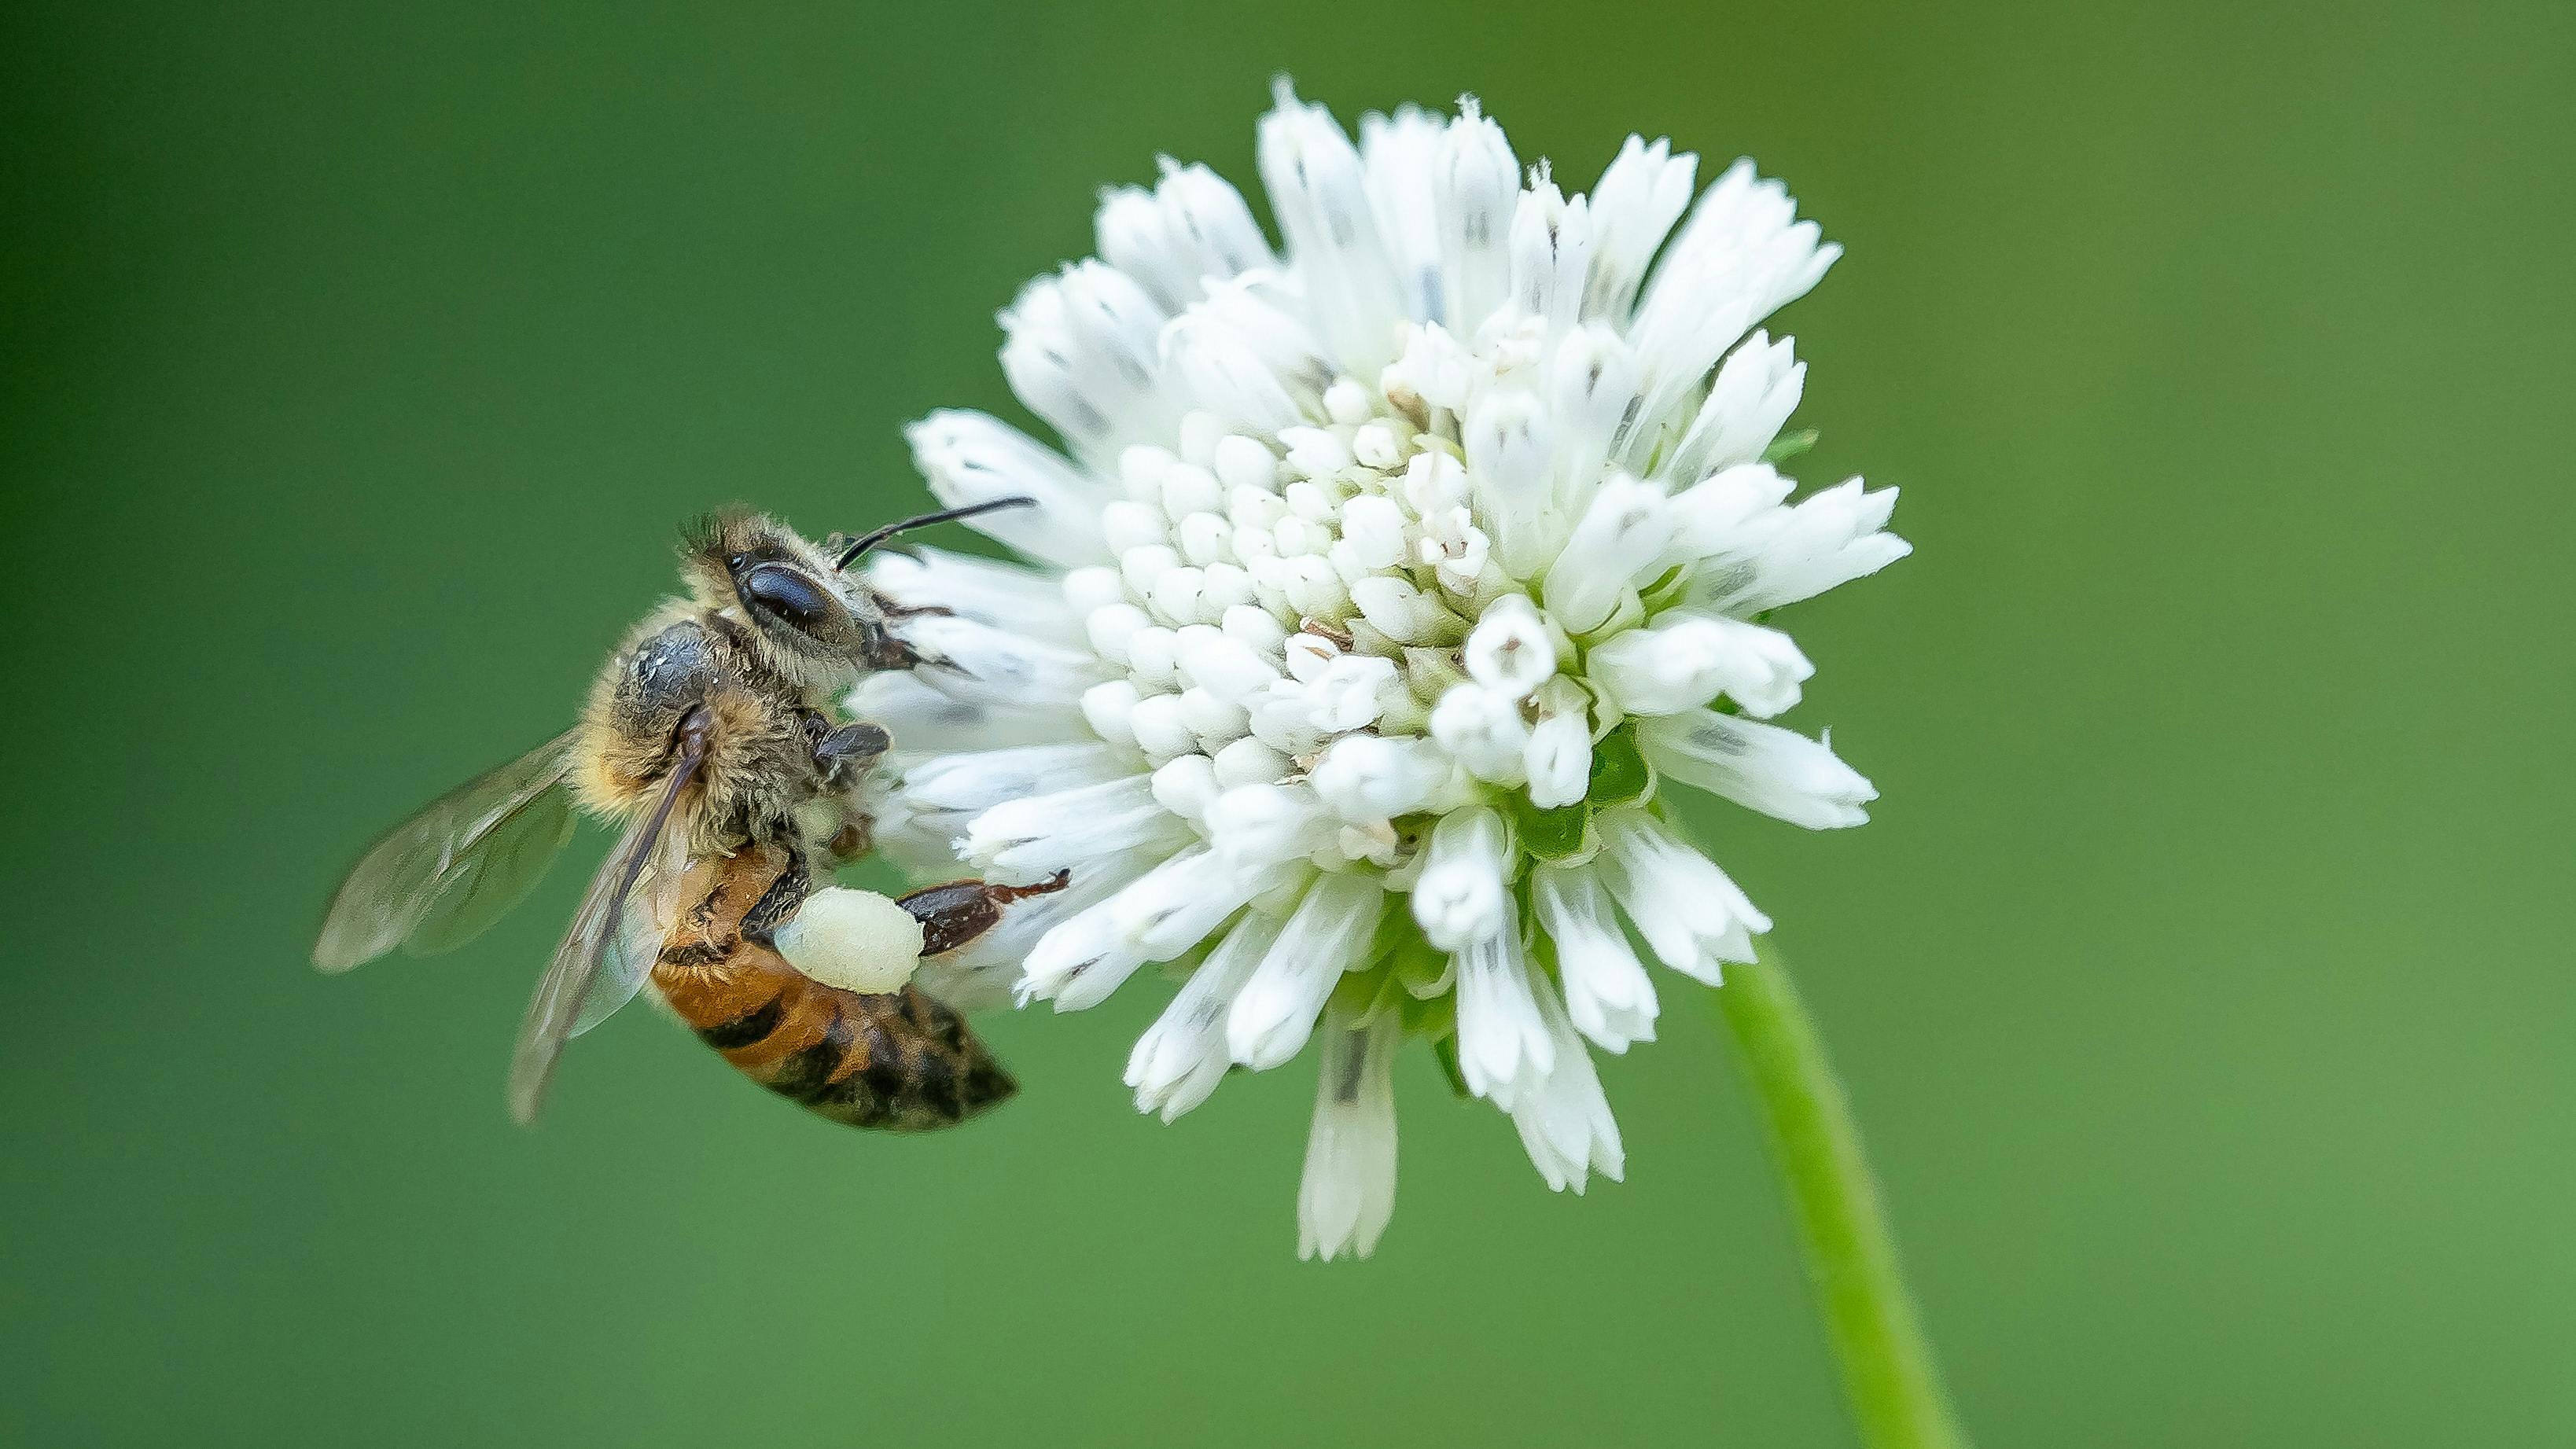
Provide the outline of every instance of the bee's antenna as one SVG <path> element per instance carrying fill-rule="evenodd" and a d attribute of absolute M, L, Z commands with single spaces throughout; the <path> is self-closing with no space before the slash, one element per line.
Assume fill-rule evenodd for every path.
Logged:
<path fill-rule="evenodd" d="M 1023 496 L 1011 496 L 917 516 L 882 526 L 858 538 L 847 545 L 835 563 L 835 570 L 845 570 L 863 554 L 892 537 L 917 528 L 970 517 L 1006 508 L 1034 506 L 1037 500 Z"/>

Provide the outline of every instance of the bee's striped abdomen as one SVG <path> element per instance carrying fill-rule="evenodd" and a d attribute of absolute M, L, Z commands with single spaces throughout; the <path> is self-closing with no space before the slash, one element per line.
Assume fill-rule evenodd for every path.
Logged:
<path fill-rule="evenodd" d="M 656 988 L 684 1021 L 747 1076 L 823 1115 L 856 1126 L 899 1131 L 929 1130 L 961 1122 L 1009 1097 L 1016 1087 L 955 1012 L 908 986 L 891 993 L 861 994 L 817 983 L 792 969 L 774 950 L 741 935 L 742 919 L 786 868 L 782 853 L 752 849 L 692 872 L 690 894 L 698 898 L 674 920 L 652 974 Z"/>

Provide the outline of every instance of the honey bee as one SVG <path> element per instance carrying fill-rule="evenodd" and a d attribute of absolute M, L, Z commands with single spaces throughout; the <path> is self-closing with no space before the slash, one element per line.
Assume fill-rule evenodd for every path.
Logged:
<path fill-rule="evenodd" d="M 526 895 L 570 837 L 577 810 L 624 825 L 540 980 L 513 1053 L 508 1100 L 518 1121 L 533 1121 L 565 1043 L 632 1000 L 646 982 L 700 1038 L 753 1080 L 837 1122 L 905 1132 L 954 1125 L 1008 1098 L 1016 1086 L 956 1013 L 910 984 L 919 961 L 957 950 L 994 925 L 1010 900 L 1062 887 L 1064 878 L 1017 889 L 961 880 L 895 899 L 829 884 L 831 871 L 868 852 L 870 821 L 857 788 L 891 741 L 874 723 L 835 720 L 829 701 L 866 672 L 919 662 L 896 628 L 906 614 L 846 570 L 862 555 L 898 532 L 1029 502 L 1015 497 L 904 520 L 853 539 L 834 534 L 819 547 L 773 519 L 739 510 L 718 514 L 685 531 L 680 552 L 688 597 L 668 601 L 631 629 L 596 678 L 577 726 L 437 800 L 380 838 L 353 867 L 330 904 L 312 958 L 334 974 L 401 947 L 413 954 L 444 952 L 472 939 Z"/>

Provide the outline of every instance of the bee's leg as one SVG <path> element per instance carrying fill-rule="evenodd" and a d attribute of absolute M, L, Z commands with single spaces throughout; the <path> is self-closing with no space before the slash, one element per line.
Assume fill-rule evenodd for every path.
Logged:
<path fill-rule="evenodd" d="M 872 620 L 862 620 L 859 654 L 862 663 L 871 670 L 895 670 L 906 669 L 923 662 L 923 656 L 881 624 Z"/>
<path fill-rule="evenodd" d="M 1060 871 L 1046 880 L 1032 885 L 1013 887 L 968 880 L 925 888 L 897 900 L 922 924 L 924 937 L 922 953 L 925 957 L 939 955 L 966 945 L 999 922 L 1003 905 L 1023 898 L 1062 890 L 1069 882 L 1069 872 Z"/>
<path fill-rule="evenodd" d="M 854 812 L 822 846 L 834 867 L 854 861 L 870 853 L 873 848 L 872 822 L 866 814 Z"/>
<path fill-rule="evenodd" d="M 852 576 L 849 581 L 863 593 L 879 615 L 889 619 L 904 619 L 926 616 L 953 617 L 956 611 L 943 605 L 910 605 L 899 602 L 860 577 Z M 836 532 L 822 540 L 821 549 L 827 555 L 838 556 L 857 540 L 854 536 Z"/>
<path fill-rule="evenodd" d="M 812 876 L 802 852 L 789 849 L 787 867 L 773 880 L 759 899 L 742 917 L 738 932 L 741 937 L 763 946 L 774 946 L 774 933 L 794 915 L 813 890 Z"/>
<path fill-rule="evenodd" d="M 781 958 L 796 971 L 824 985 L 863 994 L 896 992 L 909 982 L 922 957 L 914 948 L 919 925 L 898 903 L 872 891 L 828 884 L 808 894 L 772 928 L 771 943 Z"/>
<path fill-rule="evenodd" d="M 872 765 L 890 746 L 890 736 L 880 726 L 862 721 L 834 728 L 817 740 L 812 749 L 813 760 L 819 772 L 831 779 L 852 778 Z"/>

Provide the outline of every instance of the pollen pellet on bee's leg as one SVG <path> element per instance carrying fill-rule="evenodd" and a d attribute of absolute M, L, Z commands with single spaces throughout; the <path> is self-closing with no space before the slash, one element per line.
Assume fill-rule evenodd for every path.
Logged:
<path fill-rule="evenodd" d="M 813 891 L 771 935 L 776 950 L 794 970 L 821 984 L 864 994 L 893 992 L 908 983 L 918 965 L 923 944 L 922 925 L 893 899 L 869 891 L 835 886 Z"/>

